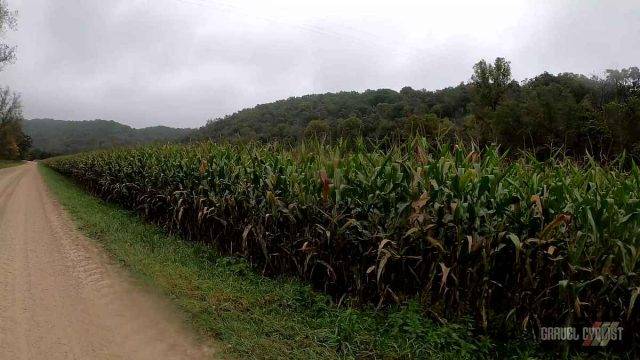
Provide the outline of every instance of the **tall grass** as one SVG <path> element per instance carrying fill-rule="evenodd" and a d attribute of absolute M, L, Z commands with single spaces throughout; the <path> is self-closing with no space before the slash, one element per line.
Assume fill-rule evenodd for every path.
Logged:
<path fill-rule="evenodd" d="M 24 162 L 20 161 L 10 160 L 6 160 L 0 159 L 0 169 L 6 168 L 14 166 L 20 165 Z"/>
<path fill-rule="evenodd" d="M 291 150 L 277 145 L 223 145 L 210 143 L 158 146 L 90 153 L 50 160 L 47 165 L 74 178 L 100 196 L 137 210 L 157 223 L 188 238 L 215 244 L 221 251 L 246 257 L 263 274 L 294 274 L 333 295 L 337 302 L 371 302 L 381 305 L 417 298 L 429 316 L 440 321 L 472 316 L 478 328 L 495 335 L 537 330 L 539 326 L 589 325 L 595 321 L 620 321 L 627 331 L 628 345 L 640 340 L 638 315 L 640 232 L 640 172 L 635 164 L 623 169 L 624 158 L 604 166 L 588 158 L 579 163 L 558 157 L 542 162 L 526 154 L 511 159 L 494 148 L 478 149 L 461 144 L 431 146 L 426 139 L 417 138 L 389 149 L 375 148 L 358 143 L 355 150 L 343 143 L 331 146 L 305 144 Z"/>

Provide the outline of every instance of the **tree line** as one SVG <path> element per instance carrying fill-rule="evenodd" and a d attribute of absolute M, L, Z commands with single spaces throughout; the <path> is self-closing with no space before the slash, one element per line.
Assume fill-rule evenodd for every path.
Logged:
<path fill-rule="evenodd" d="M 22 130 L 23 115 L 19 96 L 11 91 L 8 87 L 0 88 L 0 159 L 8 159 L 12 160 L 25 158 L 31 145 L 31 140 Z M 0 0 L 0 37 L 4 34 L 7 29 L 15 29 L 16 23 L 16 13 L 9 10 L 5 1 Z M 12 62 L 15 58 L 15 52 L 16 48 L 0 41 L 0 72 L 5 65 Z"/>
<path fill-rule="evenodd" d="M 400 140 L 415 134 L 436 138 L 460 138 L 481 144 L 500 144 L 503 148 L 531 150 L 543 158 L 558 148 L 569 154 L 582 155 L 587 152 L 600 159 L 610 158 L 624 151 L 640 158 L 640 72 L 637 67 L 606 71 L 603 76 L 588 76 L 571 73 L 550 74 L 546 72 L 535 77 L 518 82 L 512 78 L 510 62 L 501 57 L 492 62 L 482 61 L 475 64 L 470 80 L 455 86 L 435 91 L 417 90 L 407 86 L 398 92 L 387 89 L 307 95 L 256 106 L 220 119 L 211 120 L 197 132 L 196 137 L 207 137 L 216 140 L 297 142 L 310 137 L 333 141 L 361 136 L 378 140 Z"/>
<path fill-rule="evenodd" d="M 474 73 L 468 86 L 471 96 L 469 115 L 462 124 L 461 133 L 482 143 L 493 142 L 512 148 L 523 148 L 535 150 L 537 154 L 547 155 L 556 148 L 561 148 L 570 154 L 582 155 L 586 152 L 598 158 L 610 158 L 625 151 L 640 158 L 640 72 L 637 66 L 618 70 L 607 69 L 603 77 L 564 73 L 556 75 L 545 73 L 521 83 L 512 80 L 509 63 L 500 57 L 492 65 L 482 60 L 474 66 Z"/>

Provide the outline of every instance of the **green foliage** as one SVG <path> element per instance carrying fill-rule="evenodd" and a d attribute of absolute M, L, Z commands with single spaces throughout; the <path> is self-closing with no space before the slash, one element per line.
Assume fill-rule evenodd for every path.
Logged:
<path fill-rule="evenodd" d="M 0 89 L 0 159 L 13 160 L 24 158 L 30 146 L 31 141 L 29 137 L 24 134 L 22 130 L 22 120 L 23 120 L 20 101 L 18 96 L 10 91 L 8 88 Z"/>
<path fill-rule="evenodd" d="M 419 116 L 413 115 L 407 118 L 402 125 L 402 130 L 400 134 L 413 134 L 431 138 L 442 139 L 444 135 L 453 131 L 453 124 L 447 119 L 440 119 L 434 114 L 428 114 L 424 116 Z"/>
<path fill-rule="evenodd" d="M 470 82 L 435 91 L 417 90 L 407 87 L 398 92 L 386 89 L 321 94 L 292 98 L 243 110 L 221 119 L 212 120 L 194 134 L 195 138 L 240 142 L 255 141 L 267 142 L 275 140 L 282 143 L 298 143 L 317 131 L 323 138 L 335 142 L 361 135 L 369 139 L 399 141 L 415 135 L 434 136 L 443 132 L 484 145 L 499 144 L 504 149 L 528 149 L 540 159 L 547 159 L 555 148 L 562 147 L 570 154 L 580 157 L 588 153 L 600 160 L 610 159 L 624 152 L 630 153 L 634 159 L 640 160 L 640 72 L 637 67 L 618 70 L 607 70 L 605 78 L 566 73 L 555 75 L 545 73 L 519 83 L 511 79 L 510 63 L 503 58 L 498 58 L 492 63 L 483 60 L 475 64 Z"/>
<path fill-rule="evenodd" d="M 489 108 L 494 111 L 503 98 L 512 80 L 511 77 L 510 63 L 503 58 L 496 58 L 493 64 L 488 64 L 484 59 L 477 63 L 473 67 L 474 73 L 472 77 L 473 90 L 478 101 L 478 106 Z"/>
<path fill-rule="evenodd" d="M 155 142 L 162 142 L 180 140 L 190 135 L 191 129 L 177 129 L 161 126 L 137 129 L 112 121 L 101 120 L 85 121 L 67 121 L 47 119 L 34 119 L 24 122 L 24 131 L 32 138 L 34 151 L 33 152 L 34 157 L 39 158 L 46 157 L 52 154 L 68 154 L 98 149 L 122 146 L 140 145 Z"/>
<path fill-rule="evenodd" d="M 138 211 L 171 231 L 181 232 L 188 238 L 214 244 L 221 252 L 243 256 L 265 274 L 294 274 L 344 302 L 402 303 L 417 298 L 434 319 L 472 318 L 478 329 L 495 335 L 526 330 L 535 331 L 539 326 L 586 325 L 596 320 L 620 321 L 638 343 L 637 292 L 639 288 L 640 174 L 634 163 L 628 172 L 622 165 L 627 162 L 623 157 L 605 167 L 588 157 L 580 164 L 556 156 L 542 163 L 527 153 L 512 161 L 492 147 L 481 150 L 461 144 L 433 146 L 423 137 L 385 148 L 372 149 L 357 141 L 354 148 L 341 143 L 330 146 L 307 143 L 291 150 L 278 145 L 220 145 L 205 143 L 186 146 L 166 146 L 92 153 L 49 160 L 49 166 L 78 180 L 98 195 Z"/>
<path fill-rule="evenodd" d="M 311 139 L 315 138 L 316 139 L 325 139 L 331 136 L 331 130 L 329 126 L 326 121 L 322 120 L 311 120 L 305 129 L 305 137 Z"/>
<path fill-rule="evenodd" d="M 172 299 L 206 340 L 213 338 L 216 359 L 223 353 L 230 353 L 241 359 L 355 359 L 459 359 L 503 358 L 514 351 L 510 349 L 504 350 L 488 341 L 476 339 L 468 322 L 457 324 L 436 324 L 426 318 L 416 301 L 405 307 L 394 307 L 382 311 L 369 308 L 355 308 L 331 305 L 327 296 L 315 292 L 305 285 L 287 278 L 268 279 L 251 270 L 247 263 L 241 259 L 221 256 L 205 244 L 190 244 L 147 223 L 120 207 L 105 203 L 81 190 L 67 179 L 47 168 L 41 167 L 42 173 L 50 188 L 81 229 L 98 242 L 119 262 L 140 278 Z M 514 342 L 513 347 L 521 351 L 535 348 Z"/>
<path fill-rule="evenodd" d="M 0 169 L 6 168 L 19 165 L 23 163 L 20 161 L 4 160 L 0 160 Z"/>
<path fill-rule="evenodd" d="M 352 116 L 346 119 L 339 119 L 337 123 L 337 133 L 339 137 L 347 139 L 352 138 L 357 138 L 362 136 L 363 127 L 363 123 L 361 119 L 355 116 Z"/>

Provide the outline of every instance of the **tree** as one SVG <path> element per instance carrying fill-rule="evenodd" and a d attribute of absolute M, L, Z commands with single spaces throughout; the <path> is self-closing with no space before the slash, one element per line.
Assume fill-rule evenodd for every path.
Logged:
<path fill-rule="evenodd" d="M 30 140 L 22 131 L 22 120 L 23 120 L 19 96 L 5 88 L 0 91 L 0 158 L 15 159 L 25 156 L 27 150 L 30 145 Z M 15 13 L 9 10 L 4 0 L 0 0 L 0 37 L 8 29 L 14 29 L 16 25 L 16 20 Z M 0 69 L 15 58 L 15 48 L 0 42 Z"/>
<path fill-rule="evenodd" d="M 310 138 L 325 139 L 330 135 L 330 127 L 326 121 L 322 120 L 313 120 L 308 123 L 305 129 L 304 134 L 306 138 Z"/>
<path fill-rule="evenodd" d="M 11 159 L 17 159 L 20 155 L 20 145 L 22 144 L 24 136 L 21 127 L 22 116 L 19 98 L 16 94 L 11 93 L 9 89 L 7 88 L 0 91 L 0 158 Z"/>
<path fill-rule="evenodd" d="M 510 83 L 512 82 L 511 75 L 510 63 L 503 58 L 497 57 L 492 65 L 487 63 L 484 59 L 475 64 L 473 68 L 474 72 L 472 79 L 475 94 L 478 100 L 480 105 L 490 108 L 491 110 L 495 110 L 498 104 L 506 92 Z"/>
<path fill-rule="evenodd" d="M 631 96 L 640 95 L 640 70 L 636 67 L 632 67 L 620 70 L 610 69 L 606 69 L 606 80 L 607 84 L 612 90 L 615 96 L 615 101 L 627 101 Z"/>
<path fill-rule="evenodd" d="M 21 159 L 25 159 L 29 154 L 30 150 L 32 146 L 32 140 L 30 136 L 26 134 L 23 133 L 22 137 L 19 142 L 18 144 L 18 148 L 20 156 Z"/>
<path fill-rule="evenodd" d="M 7 29 L 15 29 L 17 21 L 16 20 L 16 12 L 9 10 L 7 5 L 4 0 L 0 0 L 0 36 L 2 36 Z M 15 46 L 11 46 L 0 41 L 0 70 L 8 63 L 9 63 L 15 59 Z"/>
<path fill-rule="evenodd" d="M 440 138 L 445 135 L 453 128 L 453 124 L 448 119 L 444 118 L 445 119 L 440 118 L 435 114 L 430 113 L 423 116 L 412 115 L 403 121 L 402 136 L 406 138 L 415 135 L 424 136 L 430 138 Z"/>
<path fill-rule="evenodd" d="M 338 136 L 342 138 L 354 138 L 358 137 L 362 135 L 363 123 L 361 119 L 355 116 L 352 116 L 346 119 L 339 119 L 337 126 Z"/>

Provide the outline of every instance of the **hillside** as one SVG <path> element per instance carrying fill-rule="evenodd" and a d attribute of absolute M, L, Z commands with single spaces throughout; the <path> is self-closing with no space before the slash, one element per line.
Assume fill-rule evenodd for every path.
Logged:
<path fill-rule="evenodd" d="M 640 157 L 640 72 L 637 67 L 617 70 L 606 70 L 604 78 L 571 73 L 550 74 L 546 72 L 530 79 L 519 81 L 512 79 L 509 62 L 499 57 L 493 64 L 481 61 L 474 66 L 470 81 L 455 86 L 433 91 L 404 88 L 398 92 L 387 89 L 307 95 L 255 106 L 222 118 L 212 120 L 194 133 L 193 137 L 217 140 L 248 141 L 247 140 L 296 142 L 310 136 L 334 139 L 361 136 L 376 139 L 403 139 L 414 133 L 430 137 L 445 133 L 474 141 L 482 145 L 496 143 L 504 148 L 529 149 L 540 155 L 549 156 L 550 148 L 563 147 L 570 153 L 581 154 L 588 152 L 605 159 L 625 151 Z"/>
<path fill-rule="evenodd" d="M 195 136 L 201 136 L 217 139 L 233 139 L 286 140 L 284 139 L 296 140 L 302 138 L 309 123 L 315 120 L 324 122 L 328 127 L 337 131 L 348 118 L 355 117 L 362 122 L 362 132 L 372 136 L 384 133 L 388 124 L 385 119 L 396 119 L 404 116 L 409 112 L 416 110 L 413 105 L 419 106 L 422 114 L 431 110 L 423 105 L 439 102 L 440 98 L 450 95 L 464 98 L 461 103 L 462 107 L 468 100 L 468 89 L 462 85 L 455 88 L 450 88 L 431 93 L 416 91 L 408 87 L 399 92 L 390 89 L 368 90 L 364 92 L 345 92 L 305 95 L 300 97 L 293 97 L 245 109 L 220 119 L 210 120 L 207 125 L 198 130 Z M 464 111 L 464 108 L 451 108 L 441 110 L 442 116 L 453 116 Z M 417 101 L 411 101 L 414 96 L 418 97 Z"/>
<path fill-rule="evenodd" d="M 184 138 L 193 130 L 189 129 L 179 129 L 162 126 L 158 126 L 138 129 L 113 121 L 103 120 L 77 121 L 70 121 L 47 119 L 24 120 L 23 126 L 25 133 L 31 137 L 33 149 L 37 152 L 43 152 L 49 154 L 67 154 L 96 149 L 109 148 L 119 146 L 137 145 L 161 141 L 172 141 Z"/>

